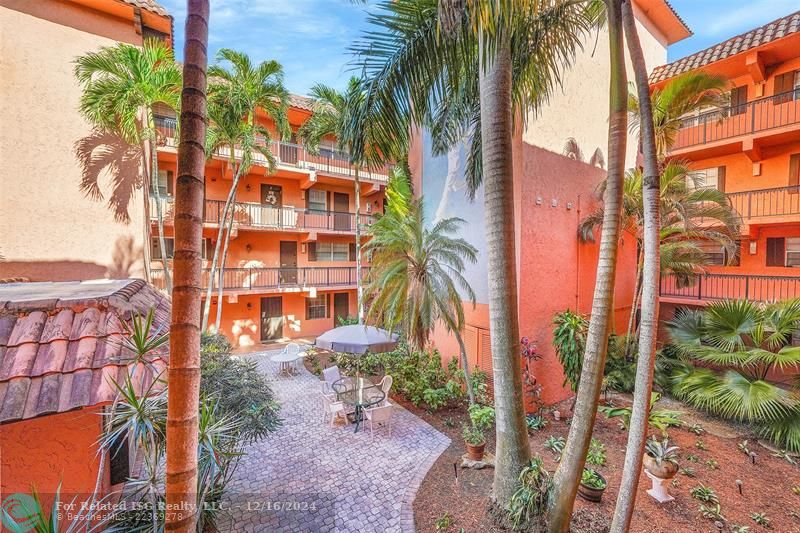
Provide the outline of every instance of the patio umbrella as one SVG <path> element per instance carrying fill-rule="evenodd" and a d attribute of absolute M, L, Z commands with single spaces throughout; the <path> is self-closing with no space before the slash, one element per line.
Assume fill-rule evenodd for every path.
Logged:
<path fill-rule="evenodd" d="M 394 350 L 398 343 L 398 335 L 373 326 L 359 325 L 348 325 L 335 328 L 324 333 L 316 338 L 315 345 L 320 348 L 336 352 L 342 352 L 362 355 L 368 352 L 375 353 L 380 353 Z"/>

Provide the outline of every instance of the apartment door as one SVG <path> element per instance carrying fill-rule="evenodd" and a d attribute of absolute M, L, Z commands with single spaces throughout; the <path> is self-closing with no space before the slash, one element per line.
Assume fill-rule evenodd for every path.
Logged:
<path fill-rule="evenodd" d="M 261 199 L 260 220 L 252 222 L 258 225 L 268 225 L 275 226 L 280 225 L 281 218 L 280 214 L 282 205 L 282 186 L 263 184 L 261 186 Z"/>
<path fill-rule="evenodd" d="M 280 241 L 280 283 L 283 285 L 290 285 L 297 284 L 298 280 L 297 257 L 297 241 Z"/>
<path fill-rule="evenodd" d="M 275 297 L 267 297 L 261 298 L 261 341 L 267 341 L 282 338 L 283 332 L 282 297 L 279 296 Z"/>
<path fill-rule="evenodd" d="M 351 223 L 349 211 L 349 194 L 336 192 L 335 191 L 333 199 L 334 223 L 334 230 L 349 231 L 351 228 Z"/>
<path fill-rule="evenodd" d="M 334 318 L 335 324 L 338 324 L 339 319 L 346 319 L 349 315 L 349 293 L 334 293 Z"/>

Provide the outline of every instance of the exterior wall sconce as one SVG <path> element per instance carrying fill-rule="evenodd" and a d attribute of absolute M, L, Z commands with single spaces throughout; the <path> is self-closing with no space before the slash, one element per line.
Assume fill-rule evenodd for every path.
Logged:
<path fill-rule="evenodd" d="M 542 203 L 543 201 L 541 196 L 537 196 L 535 202 L 536 205 L 542 205 Z"/>
<path fill-rule="evenodd" d="M 250 192 L 251 190 L 251 185 L 248 183 L 245 188 L 247 192 Z"/>
<path fill-rule="evenodd" d="M 566 206 L 567 210 L 571 210 L 573 208 L 573 204 L 572 202 L 568 202 Z"/>
<path fill-rule="evenodd" d="M 252 302 L 248 302 L 246 305 L 247 310 L 252 310 L 253 306 Z"/>
<path fill-rule="evenodd" d="M 749 254 L 752 255 L 757 255 L 757 241 L 751 241 L 749 244 Z"/>
<path fill-rule="evenodd" d="M 252 251 L 252 246 L 250 244 L 246 244 L 245 248 L 248 253 Z"/>
<path fill-rule="evenodd" d="M 554 208 L 558 206 L 558 200 L 554 198 L 554 199 L 551 200 L 551 207 L 555 207 Z"/>
<path fill-rule="evenodd" d="M 305 254 L 306 252 L 307 254 L 307 247 L 306 243 L 301 243 L 301 253 Z"/>

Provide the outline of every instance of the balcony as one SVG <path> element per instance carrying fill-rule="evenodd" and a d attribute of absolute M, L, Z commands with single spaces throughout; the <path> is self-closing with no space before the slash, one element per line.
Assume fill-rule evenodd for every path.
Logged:
<path fill-rule="evenodd" d="M 223 277 L 223 290 L 231 292 L 259 293 L 264 292 L 298 292 L 308 290 L 312 288 L 320 290 L 330 288 L 356 288 L 356 267 L 347 267 L 309 267 L 287 268 L 226 268 Z M 161 289 L 165 289 L 164 274 L 164 269 L 152 269 L 152 284 Z M 202 272 L 202 288 L 207 289 L 210 278 L 210 269 L 204 268 Z M 366 280 L 369 273 L 369 267 L 362 267 L 362 279 Z"/>
<path fill-rule="evenodd" d="M 660 295 L 663 299 L 678 302 L 695 303 L 706 303 L 713 300 L 732 299 L 745 299 L 753 301 L 771 302 L 796 298 L 800 297 L 800 276 L 776 276 L 733 274 L 704 274 L 696 276 L 692 285 L 683 286 L 673 274 L 662 276 L 660 284 Z"/>
<path fill-rule="evenodd" d="M 270 140 L 268 144 L 269 150 L 275 159 L 278 167 L 297 170 L 314 171 L 338 177 L 353 178 L 355 174 L 355 169 L 349 162 L 349 156 L 347 152 L 330 149 L 321 149 L 319 154 L 315 155 L 306 150 L 303 145 L 274 140 Z M 155 123 L 162 145 L 175 149 L 177 145 L 177 119 L 168 117 L 155 116 Z M 387 183 L 391 166 L 387 165 L 372 171 L 360 170 L 359 175 L 360 179 L 369 180 L 381 183 Z M 253 164 L 267 167 L 267 160 L 261 152 L 253 152 Z M 230 157 L 230 151 L 226 149 L 218 149 L 214 155 L 225 160 Z M 235 155 L 236 159 L 241 159 L 241 150 L 237 149 Z M 266 139 L 262 139 L 262 146 L 267 144 Z"/>
<path fill-rule="evenodd" d="M 361 214 L 357 217 L 355 213 L 304 209 L 291 207 L 275 207 L 254 203 L 236 202 L 234 212 L 234 225 L 240 229 L 283 231 L 337 233 L 351 234 L 355 232 L 356 218 L 362 227 L 371 225 L 375 220 L 375 215 Z M 219 225 L 223 217 L 225 202 L 218 200 L 204 200 L 204 224 Z M 174 200 L 170 197 L 160 197 L 160 202 L 165 223 L 172 223 L 174 214 Z M 150 216 L 153 221 L 157 220 L 156 198 L 150 197 Z"/>
<path fill-rule="evenodd" d="M 676 135 L 670 154 L 683 153 L 711 145 L 725 144 L 727 140 L 741 140 L 740 137 L 751 135 L 762 137 L 777 134 L 786 129 L 794 130 L 794 126 L 800 126 L 800 93 L 797 90 L 762 98 L 743 104 L 719 109 L 684 119 Z"/>
<path fill-rule="evenodd" d="M 762 223 L 796 222 L 800 213 L 800 186 L 788 186 L 776 188 L 737 192 L 727 194 L 731 204 L 741 217 L 743 223 L 751 225 Z"/>

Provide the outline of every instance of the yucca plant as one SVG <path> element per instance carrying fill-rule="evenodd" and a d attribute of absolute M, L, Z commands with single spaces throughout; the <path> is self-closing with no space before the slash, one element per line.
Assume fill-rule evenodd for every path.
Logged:
<path fill-rule="evenodd" d="M 797 369 L 800 364 L 800 347 L 791 346 L 792 334 L 797 331 L 800 320 L 800 298 L 769 304 L 759 304 L 743 300 L 730 300 L 713 302 L 703 310 L 680 310 L 668 325 L 668 330 L 677 348 L 690 364 L 674 366 L 670 375 L 669 385 L 673 394 L 688 403 L 722 417 L 747 422 L 758 426 L 762 435 L 782 448 L 792 452 L 800 452 L 800 389 L 796 382 L 775 383 L 767 379 L 774 370 L 787 371 Z"/>
<path fill-rule="evenodd" d="M 677 464 L 679 446 L 671 446 L 668 438 L 664 438 L 662 442 L 653 437 L 646 442 L 645 449 L 646 453 L 655 460 L 656 464 L 660 465 L 666 462 Z"/>

